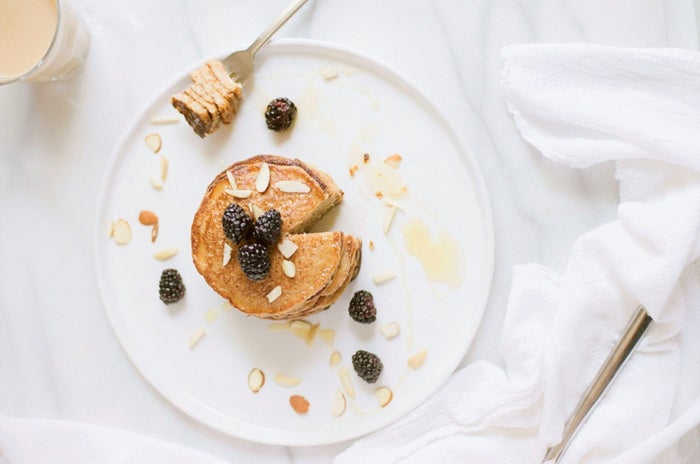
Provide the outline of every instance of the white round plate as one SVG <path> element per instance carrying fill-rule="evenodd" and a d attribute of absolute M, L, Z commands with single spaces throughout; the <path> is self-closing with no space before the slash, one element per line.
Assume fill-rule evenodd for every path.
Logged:
<path fill-rule="evenodd" d="M 257 442 L 288 445 L 316 445 L 348 440 L 386 426 L 423 402 L 443 384 L 462 359 L 480 323 L 490 287 L 494 254 L 491 212 L 483 181 L 471 154 L 460 142 L 452 127 L 420 90 L 379 62 L 344 48 L 305 40 L 288 40 L 268 44 L 258 56 L 256 75 L 232 124 L 201 140 L 182 119 L 176 124 L 152 124 L 153 118 L 179 116 L 169 104 L 170 96 L 190 84 L 187 72 L 166 87 L 133 119 L 113 156 L 99 205 L 95 237 L 97 278 L 108 317 L 125 351 L 145 378 L 172 403 L 192 417 L 220 431 Z M 345 193 L 343 202 L 318 226 L 354 234 L 364 239 L 361 272 L 337 303 L 307 320 L 335 333 L 332 344 L 316 336 L 310 346 L 289 331 L 271 331 L 271 322 L 248 317 L 227 306 L 195 270 L 190 253 L 190 223 L 208 185 L 221 170 L 238 160 L 264 153 L 296 157 L 330 174 Z M 420 261 L 406 251 L 403 230 L 411 220 L 426 225 L 435 238 L 444 233 L 456 242 L 459 269 L 452 286 L 429 280 Z M 361 161 L 364 152 L 375 165 L 396 152 L 404 158 L 397 172 L 408 189 L 386 235 L 383 230 L 388 207 L 363 180 L 369 170 Z M 279 134 L 266 129 L 263 113 L 269 99 L 285 95 L 298 105 L 298 117 L 290 131 Z M 363 288 L 373 292 L 379 315 L 375 324 L 361 325 L 348 318 L 347 307 L 353 292 Z M 366 384 L 352 371 L 351 356 L 359 348 L 379 354 L 385 367 L 377 384 Z M 163 268 L 178 268 L 188 291 L 182 302 L 167 306 L 158 299 L 158 281 Z M 340 418 L 331 415 L 332 398 L 342 389 L 338 371 L 349 369 L 356 393 Z M 130 225 L 133 240 L 121 246 L 108 236 L 108 224 L 123 217 Z M 159 232 L 155 243 L 151 243 L 151 228 L 138 223 L 139 211 L 150 210 L 159 216 Z M 257 394 L 249 391 L 247 375 L 256 366 L 266 374 L 266 384 Z M 159 172 L 159 157 L 168 159 L 168 173 L 162 190 L 155 190 L 148 180 Z M 311 403 L 307 415 L 296 414 L 289 405 L 290 395 L 302 395 Z M 381 324 L 398 321 L 402 333 L 389 341 L 378 332 Z M 373 392 L 381 385 L 393 390 L 393 400 L 382 409 Z M 408 356 L 427 349 L 426 363 L 417 370 L 407 367 Z M 160 134 L 163 148 L 155 155 L 143 140 L 150 133 Z M 279 373 L 302 379 L 296 387 L 279 386 L 273 379 Z M 179 253 L 165 262 L 153 258 L 155 251 L 175 246 Z M 387 270 L 397 277 L 378 286 L 371 277 Z M 333 367 L 328 362 L 333 351 L 341 353 L 342 363 Z M 190 338 L 201 329 L 206 334 L 191 348 Z M 353 177 L 349 167 L 359 162 L 361 166 Z"/>

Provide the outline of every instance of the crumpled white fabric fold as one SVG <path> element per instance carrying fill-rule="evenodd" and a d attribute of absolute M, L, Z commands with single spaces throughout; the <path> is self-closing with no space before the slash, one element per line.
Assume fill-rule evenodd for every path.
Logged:
<path fill-rule="evenodd" d="M 700 267 L 696 262 L 700 250 L 700 53 L 673 49 L 626 49 L 584 44 L 514 46 L 503 49 L 502 92 L 522 136 L 546 157 L 578 169 L 615 159 L 620 188 L 618 219 L 582 235 L 574 245 L 568 265 L 561 275 L 535 264 L 515 267 L 500 347 L 506 370 L 481 361 L 459 370 L 437 394 L 400 421 L 357 442 L 335 460 L 336 464 L 362 462 L 540 463 L 548 446 L 558 442 L 567 418 L 639 303 L 643 304 L 656 321 L 562 458 L 561 463 L 683 463 L 696 450 L 699 441 L 700 405 L 700 379 L 694 374 L 700 361 Z"/>

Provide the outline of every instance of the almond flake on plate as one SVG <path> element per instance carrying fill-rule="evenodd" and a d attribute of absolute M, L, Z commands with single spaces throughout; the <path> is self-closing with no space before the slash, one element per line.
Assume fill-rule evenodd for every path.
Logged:
<path fill-rule="evenodd" d="M 162 190 L 163 186 L 164 186 L 162 178 L 159 176 L 151 176 L 150 181 L 150 183 L 153 188 L 157 190 Z"/>
<path fill-rule="evenodd" d="M 393 398 L 393 394 L 392 390 L 385 386 L 379 388 L 375 391 L 375 395 L 379 403 L 382 408 L 389 404 Z"/>
<path fill-rule="evenodd" d="M 232 252 L 232 248 L 228 243 L 224 243 L 223 249 L 223 253 L 222 266 L 226 266 L 229 262 L 231 258 Z"/>
<path fill-rule="evenodd" d="M 291 261 L 284 259 L 282 262 L 282 268 L 285 275 L 290 278 L 294 278 L 296 274 L 296 269 L 295 264 Z"/>
<path fill-rule="evenodd" d="M 334 351 L 331 355 L 330 357 L 330 361 L 329 362 L 331 367 L 334 367 L 338 365 L 342 361 L 342 357 L 338 351 Z"/>
<path fill-rule="evenodd" d="M 321 68 L 320 73 L 321 77 L 322 77 L 327 80 L 330 80 L 339 76 L 339 70 L 334 66 L 330 65 L 326 65 Z"/>
<path fill-rule="evenodd" d="M 248 376 L 248 385 L 251 391 L 254 393 L 258 393 L 263 386 L 265 382 L 265 377 L 264 372 L 257 368 L 253 368 L 250 372 Z"/>
<path fill-rule="evenodd" d="M 383 231 L 385 235 L 388 234 L 391 225 L 396 214 L 397 208 L 394 206 L 390 206 L 386 214 L 384 221 L 383 227 Z"/>
<path fill-rule="evenodd" d="M 424 349 L 414 354 L 408 358 L 407 362 L 408 366 L 413 369 L 417 369 L 421 367 L 424 363 L 426 359 L 427 355 L 427 350 Z"/>
<path fill-rule="evenodd" d="M 274 379 L 276 383 L 282 386 L 291 387 L 299 385 L 302 381 L 302 379 L 296 377 L 288 376 L 287 375 L 278 373 L 276 374 Z"/>
<path fill-rule="evenodd" d="M 333 417 L 340 417 L 344 412 L 346 408 L 346 401 L 344 393 L 340 390 L 337 390 L 335 396 L 333 400 L 331 409 L 331 413 Z"/>
<path fill-rule="evenodd" d="M 177 254 L 178 250 L 176 247 L 168 247 L 170 248 L 165 248 L 160 250 L 155 253 L 154 254 L 154 258 L 155 258 L 159 260 L 166 260 L 172 257 L 176 254 Z"/>
<path fill-rule="evenodd" d="M 205 336 L 206 332 L 204 328 L 200 328 L 192 334 L 189 339 L 189 348 L 192 349 L 199 343 L 204 336 Z"/>
<path fill-rule="evenodd" d="M 396 275 L 394 272 L 390 271 L 385 271 L 383 272 L 377 273 L 372 276 L 372 279 L 374 283 L 378 285 L 388 281 L 394 278 Z"/>
<path fill-rule="evenodd" d="M 159 170 L 160 176 L 163 182 L 166 180 L 168 174 L 169 162 L 167 157 L 161 155 L 159 158 Z"/>
<path fill-rule="evenodd" d="M 290 404 L 294 411 L 300 414 L 304 414 L 308 412 L 310 404 L 303 396 L 297 395 L 292 395 L 289 400 Z"/>
<path fill-rule="evenodd" d="M 290 322 L 288 321 L 286 322 L 273 322 L 269 324 L 268 329 L 271 332 L 279 332 L 286 331 L 290 329 Z"/>
<path fill-rule="evenodd" d="M 154 153 L 158 153 L 162 146 L 162 140 L 159 134 L 155 133 L 152 133 L 145 136 L 145 142 L 149 149 L 151 149 Z"/>
<path fill-rule="evenodd" d="M 390 340 L 397 337 L 400 333 L 400 325 L 396 322 L 390 322 L 381 325 L 379 329 L 380 334 L 387 340 Z"/>
<path fill-rule="evenodd" d="M 174 124 L 179 123 L 180 119 L 178 117 L 162 116 L 157 116 L 148 121 L 150 124 L 157 125 Z"/>
<path fill-rule="evenodd" d="M 355 398 L 356 393 L 354 387 L 350 374 L 349 370 L 344 367 L 339 370 L 338 374 L 340 378 L 341 383 L 346 394 L 352 398 Z"/>
<path fill-rule="evenodd" d="M 242 199 L 247 198 L 252 194 L 252 190 L 242 189 L 243 190 L 235 189 L 225 189 L 224 192 L 236 198 L 240 198 Z"/>
<path fill-rule="evenodd" d="M 269 303 L 271 303 L 281 296 L 282 292 L 282 287 L 278 285 L 278 286 L 274 287 L 266 296 L 266 299 L 267 297 Z"/>
<path fill-rule="evenodd" d="M 131 230 L 129 223 L 124 219 L 119 219 L 114 223 L 113 236 L 116 243 L 120 245 L 125 245 L 130 242 L 132 237 Z"/>
<path fill-rule="evenodd" d="M 262 162 L 255 182 L 256 189 L 260 194 L 266 191 L 269 185 L 270 179 L 270 170 L 269 166 L 266 162 Z"/>
<path fill-rule="evenodd" d="M 288 180 L 282 180 L 284 181 L 279 181 L 274 184 L 275 188 L 283 192 L 288 193 L 309 193 L 311 189 L 309 186 L 304 183 L 298 181 Z"/>
<path fill-rule="evenodd" d="M 158 223 L 158 218 L 156 214 L 151 211 L 147 210 L 141 210 L 138 217 L 139 222 L 143 225 L 150 226 L 154 225 Z"/>
<path fill-rule="evenodd" d="M 295 253 L 298 248 L 296 244 L 287 238 L 284 238 L 277 246 L 281 254 L 287 259 L 288 259 Z"/>

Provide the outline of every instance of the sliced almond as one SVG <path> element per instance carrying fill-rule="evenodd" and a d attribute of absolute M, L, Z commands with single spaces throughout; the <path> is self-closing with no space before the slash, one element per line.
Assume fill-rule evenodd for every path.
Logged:
<path fill-rule="evenodd" d="M 233 190 L 238 190 L 235 179 L 231 171 L 226 171 L 227 180 L 228 180 L 230 187 Z"/>
<path fill-rule="evenodd" d="M 337 390 L 335 396 L 333 400 L 331 409 L 331 413 L 333 417 L 340 417 L 344 412 L 346 408 L 346 404 L 347 404 L 344 393 L 340 390 Z"/>
<path fill-rule="evenodd" d="M 280 385 L 287 387 L 291 387 L 299 385 L 302 381 L 302 379 L 277 373 L 275 376 L 275 382 Z"/>
<path fill-rule="evenodd" d="M 386 271 L 378 273 L 377 273 L 372 276 L 372 281 L 373 279 L 374 283 L 378 285 L 388 281 L 394 278 L 396 275 L 394 272 L 390 271 Z"/>
<path fill-rule="evenodd" d="M 379 403 L 382 408 L 389 404 L 393 398 L 393 393 L 391 389 L 385 386 L 382 386 L 375 390 L 375 395 Z"/>
<path fill-rule="evenodd" d="M 256 189 L 260 194 L 266 191 L 269 185 L 270 179 L 270 169 L 268 164 L 262 161 L 255 183 Z"/>
<path fill-rule="evenodd" d="M 151 230 L 151 242 L 155 242 L 157 238 L 159 229 L 159 224 L 157 223 L 155 224 L 154 224 Z"/>
<path fill-rule="evenodd" d="M 150 181 L 150 183 L 153 188 L 157 190 L 162 190 L 163 186 L 164 186 L 162 178 L 159 176 L 151 176 Z"/>
<path fill-rule="evenodd" d="M 321 77 L 322 77 L 327 80 L 329 80 L 335 78 L 339 76 L 339 72 L 337 68 L 334 66 L 330 65 L 326 65 L 321 68 L 320 73 Z"/>
<path fill-rule="evenodd" d="M 228 243 L 224 243 L 223 250 L 222 266 L 226 266 L 229 262 L 231 258 L 232 254 L 232 248 Z"/>
<path fill-rule="evenodd" d="M 142 210 L 139 214 L 138 219 L 141 224 L 148 226 L 154 225 L 158 223 L 158 218 L 156 214 L 148 210 Z"/>
<path fill-rule="evenodd" d="M 330 359 L 330 366 L 333 367 L 337 366 L 342 361 L 342 357 L 338 351 L 335 351 L 331 354 Z"/>
<path fill-rule="evenodd" d="M 390 340 L 397 337 L 400 333 L 400 325 L 396 322 L 390 322 L 381 325 L 379 329 L 380 333 L 385 339 Z"/>
<path fill-rule="evenodd" d="M 278 285 L 278 286 L 274 287 L 266 296 L 268 300 L 269 303 L 271 303 L 281 296 L 282 292 L 282 287 Z"/>
<path fill-rule="evenodd" d="M 129 223 L 124 219 L 118 219 L 114 224 L 113 237 L 116 243 L 120 245 L 125 245 L 130 242 L 132 237 L 131 230 Z"/>
<path fill-rule="evenodd" d="M 252 190 L 245 189 L 239 190 L 241 189 L 225 189 L 224 192 L 236 198 L 240 198 L 242 199 L 247 198 L 252 194 Z"/>
<path fill-rule="evenodd" d="M 264 372 L 257 368 L 253 368 L 250 372 L 248 376 L 248 385 L 250 389 L 253 393 L 259 392 L 264 385 L 265 381 L 265 377 Z"/>
<path fill-rule="evenodd" d="M 291 180 L 282 180 L 284 181 L 279 181 L 274 184 L 275 188 L 283 192 L 288 193 L 309 193 L 311 189 L 309 186 L 302 182 Z"/>
<path fill-rule="evenodd" d="M 290 326 L 290 322 L 273 322 L 268 326 L 268 330 L 271 332 L 280 332 L 289 330 Z"/>
<path fill-rule="evenodd" d="M 318 337 L 325 341 L 326 343 L 329 347 L 333 347 L 335 336 L 335 331 L 332 329 L 318 329 L 317 333 Z"/>
<path fill-rule="evenodd" d="M 408 358 L 407 363 L 410 368 L 414 369 L 418 369 L 424 364 L 427 357 L 427 350 L 424 349 L 414 354 Z"/>
<path fill-rule="evenodd" d="M 402 157 L 398 154 L 392 154 L 384 160 L 384 163 L 388 166 L 394 169 L 398 169 L 402 160 Z"/>
<path fill-rule="evenodd" d="M 294 411 L 300 414 L 304 414 L 308 412 L 310 404 L 303 396 L 297 395 L 292 395 L 289 400 L 290 405 Z"/>
<path fill-rule="evenodd" d="M 278 243 L 277 247 L 281 254 L 288 260 L 295 252 L 299 248 L 296 244 L 287 238 L 285 238 L 280 242 Z"/>
<path fill-rule="evenodd" d="M 172 257 L 178 253 L 178 249 L 175 247 L 168 247 L 170 248 L 166 248 L 159 250 L 155 253 L 154 254 L 154 258 L 160 260 L 166 260 Z"/>
<path fill-rule="evenodd" d="M 350 177 L 354 177 L 356 173 L 359 168 L 357 165 L 351 165 L 349 169 L 349 173 Z"/>
<path fill-rule="evenodd" d="M 206 332 L 204 328 L 199 328 L 190 336 L 188 344 L 189 344 L 189 348 L 192 349 L 199 343 L 204 336 L 205 336 Z"/>
<path fill-rule="evenodd" d="M 260 216 L 261 216 L 264 214 L 264 210 L 258 206 L 256 205 L 252 205 L 251 209 L 255 220 L 258 220 Z"/>
<path fill-rule="evenodd" d="M 152 133 L 145 136 L 145 142 L 149 149 L 151 149 L 154 153 L 158 153 L 160 151 L 162 144 L 162 140 L 159 134 L 156 133 Z"/>
<path fill-rule="evenodd" d="M 375 249 L 375 245 L 373 241 L 371 239 L 368 244 L 368 246 L 370 251 L 374 251 Z"/>
<path fill-rule="evenodd" d="M 404 205 L 401 203 L 389 198 L 385 198 L 383 201 L 387 206 L 391 206 L 395 207 L 400 210 L 404 211 L 406 209 Z"/>
<path fill-rule="evenodd" d="M 160 176 L 163 182 L 166 180 L 168 174 L 169 162 L 167 157 L 161 155 L 159 158 L 159 164 Z"/>
<path fill-rule="evenodd" d="M 352 398 L 355 398 L 356 394 L 350 373 L 348 369 L 344 367 L 339 370 L 338 374 L 340 378 L 341 384 L 346 394 Z"/>
<path fill-rule="evenodd" d="M 387 212 L 385 216 L 383 227 L 383 231 L 385 235 L 388 234 L 390 228 L 396 213 L 397 209 L 395 206 L 390 206 L 387 211 Z"/>
<path fill-rule="evenodd" d="M 295 264 L 291 261 L 285 259 L 285 260 L 282 261 L 282 268 L 285 275 L 290 278 L 294 278 L 296 274 L 296 269 Z"/>
<path fill-rule="evenodd" d="M 179 123 L 180 119 L 177 117 L 161 116 L 157 116 L 148 121 L 150 122 L 148 123 L 155 125 L 159 125 L 174 124 Z"/>

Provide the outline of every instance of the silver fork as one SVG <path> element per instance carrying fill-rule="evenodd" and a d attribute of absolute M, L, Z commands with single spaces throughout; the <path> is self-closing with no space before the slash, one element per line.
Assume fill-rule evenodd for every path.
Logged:
<path fill-rule="evenodd" d="M 242 85 L 252 76 L 254 69 L 254 59 L 256 54 L 259 50 L 271 37 L 278 30 L 305 4 L 307 0 L 293 0 L 287 7 L 267 29 L 246 49 L 235 52 L 228 56 L 222 61 L 227 71 L 233 79 L 239 81 Z"/>

